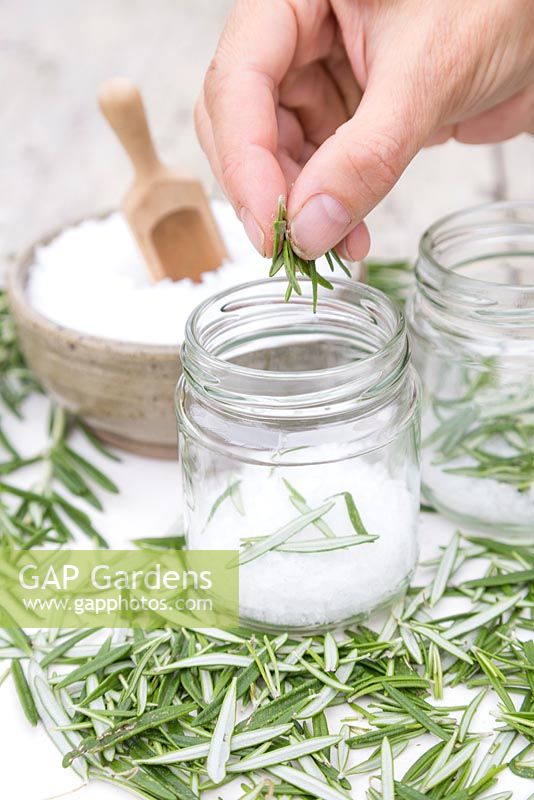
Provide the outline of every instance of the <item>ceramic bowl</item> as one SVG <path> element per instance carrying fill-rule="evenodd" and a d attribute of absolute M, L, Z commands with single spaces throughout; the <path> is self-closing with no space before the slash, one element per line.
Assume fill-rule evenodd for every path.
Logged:
<path fill-rule="evenodd" d="M 57 232 L 38 242 L 18 260 L 12 264 L 8 274 L 7 288 L 10 305 L 25 358 L 45 389 L 62 405 L 82 418 L 100 439 L 119 448 L 154 457 L 177 458 L 177 439 L 174 409 L 174 393 L 180 370 L 180 346 L 127 343 L 85 334 L 58 324 L 48 319 L 30 305 L 25 288 L 29 268 L 33 262 L 36 248 L 58 236 Z"/>

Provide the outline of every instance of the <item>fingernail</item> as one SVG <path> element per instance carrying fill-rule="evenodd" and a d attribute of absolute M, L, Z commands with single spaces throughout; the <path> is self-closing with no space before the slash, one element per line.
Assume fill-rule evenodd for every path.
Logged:
<path fill-rule="evenodd" d="M 363 221 L 348 233 L 345 239 L 335 248 L 341 257 L 350 261 L 359 261 L 367 255 L 370 245 L 370 239 L 368 229 Z"/>
<path fill-rule="evenodd" d="M 336 245 L 335 249 L 337 253 L 343 260 L 350 261 L 355 261 L 348 250 L 347 245 L 345 240 L 344 240 L 337 245 Z"/>
<path fill-rule="evenodd" d="M 334 246 L 341 240 L 351 221 L 351 216 L 344 206 L 335 198 L 325 194 L 318 194 L 309 199 L 291 222 L 290 229 L 291 243 L 299 255 L 309 259 L 319 257 Z"/>
<path fill-rule="evenodd" d="M 250 241 L 263 257 L 265 254 L 265 237 L 253 214 L 246 208 L 242 208 L 240 214 L 240 218 L 246 233 Z"/>

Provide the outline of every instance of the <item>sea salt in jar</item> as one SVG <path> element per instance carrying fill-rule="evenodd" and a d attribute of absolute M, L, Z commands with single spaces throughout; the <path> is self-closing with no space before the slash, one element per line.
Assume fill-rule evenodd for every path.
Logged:
<path fill-rule="evenodd" d="M 419 384 L 410 363 L 405 323 L 400 311 L 381 293 L 356 282 L 337 280 L 333 291 L 322 294 L 316 315 L 312 311 L 310 286 L 303 281 L 303 297 L 284 303 L 285 281 L 270 279 L 246 284 L 220 294 L 200 305 L 189 319 L 182 353 L 183 375 L 177 390 L 177 410 L 184 489 L 187 544 L 192 549 L 231 549 L 239 551 L 241 622 L 262 628 L 304 630 L 328 628 L 359 618 L 393 598 L 406 586 L 417 560 L 416 530 L 419 506 Z"/>
<path fill-rule="evenodd" d="M 416 270 L 417 290 L 407 309 L 413 336 L 414 361 L 422 377 L 425 390 L 422 452 L 424 496 L 434 507 L 466 527 L 508 537 L 534 539 L 534 202 L 506 202 L 486 205 L 454 214 L 434 224 L 422 237 Z"/>

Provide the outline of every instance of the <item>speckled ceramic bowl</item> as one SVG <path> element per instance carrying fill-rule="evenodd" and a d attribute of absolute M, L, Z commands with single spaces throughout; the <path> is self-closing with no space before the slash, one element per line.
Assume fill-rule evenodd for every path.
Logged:
<path fill-rule="evenodd" d="M 28 363 L 48 392 L 68 409 L 78 414 L 102 440 L 127 450 L 154 457 L 177 458 L 176 421 L 174 411 L 174 391 L 181 370 L 178 346 L 126 343 L 84 334 L 73 329 L 64 327 L 48 319 L 30 305 L 25 291 L 26 279 L 36 248 L 58 236 L 57 232 L 37 243 L 19 260 L 13 264 L 8 274 L 8 296 L 23 351 Z"/>

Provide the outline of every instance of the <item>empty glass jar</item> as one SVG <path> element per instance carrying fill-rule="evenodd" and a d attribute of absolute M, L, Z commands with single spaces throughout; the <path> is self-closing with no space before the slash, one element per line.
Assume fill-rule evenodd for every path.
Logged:
<path fill-rule="evenodd" d="M 422 452 L 424 497 L 438 510 L 475 531 L 492 531 L 500 536 L 534 538 L 534 202 L 509 202 L 486 205 L 454 214 L 436 223 L 422 237 L 416 270 L 417 290 L 408 307 L 415 363 L 421 375 L 425 391 Z"/>
<path fill-rule="evenodd" d="M 416 530 L 419 506 L 419 384 L 410 363 L 405 323 L 400 311 L 380 292 L 352 281 L 335 281 L 335 290 L 321 294 L 317 314 L 312 311 L 310 285 L 303 282 L 303 297 L 284 303 L 285 281 L 268 279 L 223 292 L 199 306 L 189 319 L 182 355 L 183 375 L 177 388 L 177 410 L 185 502 L 187 547 L 194 549 L 229 549 L 238 551 L 241 622 L 262 628 L 304 630 L 327 628 L 364 616 L 399 593 L 408 582 L 417 558 Z"/>

